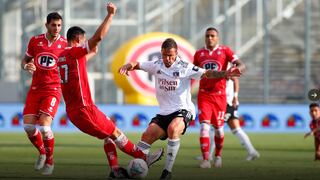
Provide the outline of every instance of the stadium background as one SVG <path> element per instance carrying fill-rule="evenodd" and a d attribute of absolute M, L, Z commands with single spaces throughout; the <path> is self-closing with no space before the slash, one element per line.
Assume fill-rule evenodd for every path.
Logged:
<path fill-rule="evenodd" d="M 243 126 L 258 147 L 263 147 L 259 138 L 267 133 L 270 142 L 279 137 L 283 137 L 292 134 L 292 138 L 303 136 L 303 132 L 308 131 L 309 116 L 308 111 L 309 102 L 307 95 L 310 89 L 319 88 L 320 48 L 319 42 L 320 38 L 320 2 L 315 0 L 171 0 L 114 0 L 113 2 L 119 7 L 106 40 L 102 41 L 98 55 L 87 65 L 95 101 L 106 114 L 112 117 L 125 132 L 140 132 L 145 128 L 147 123 L 157 111 L 157 107 L 140 105 L 125 104 L 123 91 L 115 84 L 111 66 L 114 54 L 121 45 L 138 36 L 153 32 L 164 32 L 178 35 L 185 39 L 196 49 L 204 46 L 204 32 L 207 27 L 212 26 L 217 27 L 220 32 L 220 42 L 231 47 L 247 65 L 247 71 L 240 81 L 240 91 L 239 98 L 241 105 L 240 110 L 241 122 Z M 33 35 L 45 32 L 44 24 L 47 13 L 57 11 L 64 16 L 63 35 L 70 26 L 77 25 L 83 27 L 87 32 L 89 38 L 106 13 L 104 7 L 105 1 L 99 0 L 93 1 L 85 0 L 0 0 L 0 119 L 0 135 L 2 140 L 10 136 L 11 131 L 22 136 L 23 130 L 21 114 L 25 97 L 32 78 L 20 68 L 20 63 L 25 51 L 28 41 Z M 63 102 L 52 125 L 55 132 L 75 132 L 79 131 L 66 119 Z M 311 160 L 313 149 L 311 140 L 306 144 L 299 144 L 297 151 L 303 150 L 305 159 Z M 190 128 L 197 142 L 198 121 Z M 10 147 L 6 141 L 2 141 L 2 147 Z M 24 146 L 32 152 L 31 143 Z M 198 150 L 198 144 L 194 143 L 193 148 Z M 194 89 L 193 94 L 195 104 L 196 93 Z M 288 142 L 293 141 L 287 136 Z"/>

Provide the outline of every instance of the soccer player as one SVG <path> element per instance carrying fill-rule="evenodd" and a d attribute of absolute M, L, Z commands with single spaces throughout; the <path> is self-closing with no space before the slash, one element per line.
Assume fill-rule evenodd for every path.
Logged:
<path fill-rule="evenodd" d="M 239 105 L 238 96 L 239 88 L 240 90 L 239 80 L 237 77 L 233 77 L 229 79 L 228 78 L 226 87 L 227 107 L 225 119 L 225 120 L 230 128 L 232 133 L 238 138 L 241 143 L 246 149 L 248 153 L 246 160 L 249 161 L 256 159 L 260 157 L 260 155 L 253 146 L 249 138 L 245 132 L 243 130 L 240 125 L 239 119 L 238 118 L 238 114 L 237 110 Z M 210 133 L 210 146 L 209 161 L 213 160 L 212 159 L 215 146 L 213 142 L 214 142 L 214 131 Z M 202 156 L 196 159 L 202 160 Z M 212 126 L 210 130 L 214 129 L 212 128 Z"/>
<path fill-rule="evenodd" d="M 200 168 L 211 168 L 209 157 L 210 139 L 209 135 L 210 131 L 210 124 L 214 126 L 215 134 L 214 140 L 215 142 L 215 150 L 214 167 L 222 167 L 222 150 L 224 142 L 224 132 L 223 128 L 224 124 L 224 119 L 227 105 L 226 98 L 226 78 L 220 78 L 214 79 L 202 78 L 200 82 L 198 97 L 198 104 L 199 120 L 201 124 L 200 129 L 200 144 L 203 160 L 200 164 Z M 229 47 L 218 44 L 219 40 L 218 30 L 212 27 L 208 27 L 205 33 L 205 47 L 197 50 L 194 56 L 194 64 L 205 69 L 210 69 L 216 71 L 226 71 L 229 62 L 233 64 L 231 69 L 236 68 L 241 72 L 245 69 L 245 66 L 232 51 Z"/>
<path fill-rule="evenodd" d="M 314 135 L 314 139 L 315 153 L 315 161 L 320 160 L 320 107 L 318 103 L 311 103 L 309 106 L 310 111 L 310 115 L 312 119 L 310 123 L 310 127 L 311 131 L 305 134 L 304 137 L 306 138 L 312 134 Z"/>
<path fill-rule="evenodd" d="M 116 6 L 111 3 L 107 3 L 107 10 L 108 13 L 105 18 L 92 37 L 87 42 L 85 36 L 85 31 L 81 28 L 76 26 L 69 28 L 67 33 L 68 47 L 64 50 L 59 57 L 58 68 L 61 80 L 62 93 L 66 104 L 66 111 L 71 122 L 83 132 L 100 139 L 104 139 L 104 149 L 111 169 L 110 178 L 128 178 L 125 168 L 119 168 L 115 144 L 124 152 L 136 158 L 140 158 L 145 160 L 149 166 L 160 159 L 163 153 L 163 148 L 154 154 L 145 154 L 132 143 L 115 125 L 115 124 L 96 107 L 92 99 L 87 75 L 86 64 L 89 59 L 88 56 L 92 56 L 97 49 L 98 43 L 104 38 L 107 33 L 116 10 Z"/>
<path fill-rule="evenodd" d="M 124 65 L 119 69 L 119 73 L 129 75 L 128 71 L 137 70 L 143 70 L 152 74 L 155 76 L 156 97 L 160 107 L 160 112 L 151 121 L 148 127 L 143 134 L 137 147 L 144 151 L 143 152 L 148 153 L 153 143 L 159 139 L 164 140 L 168 139 L 166 156 L 167 155 L 166 163 L 160 179 L 170 179 L 172 175 L 172 168 L 180 146 L 180 136 L 184 134 L 190 122 L 195 116 L 195 107 L 191 100 L 191 93 L 190 91 L 191 79 L 199 79 L 204 77 L 209 78 L 215 78 L 231 76 L 240 76 L 241 72 L 236 68 L 232 68 L 228 71 L 215 71 L 202 69 L 188 62 L 181 59 L 177 54 L 178 47 L 174 39 L 168 37 L 162 44 L 161 49 L 162 59 L 152 61 L 138 62 L 132 62 Z"/>
<path fill-rule="evenodd" d="M 24 129 L 31 143 L 36 147 L 40 154 L 35 164 L 34 168 L 37 170 L 43 169 L 42 175 L 48 175 L 52 174 L 54 167 L 53 157 L 54 143 L 54 136 L 51 128 L 51 124 L 59 105 L 61 93 L 60 81 L 57 68 L 58 55 L 62 52 L 67 45 L 66 39 L 59 34 L 61 30 L 62 22 L 62 18 L 56 11 L 47 15 L 46 27 L 47 31 L 46 33 L 34 36 L 30 40 L 24 57 L 21 63 L 21 67 L 32 74 L 32 83 L 26 98 L 25 106 L 23 112 Z M 39 124 L 39 128 L 35 127 Z"/>

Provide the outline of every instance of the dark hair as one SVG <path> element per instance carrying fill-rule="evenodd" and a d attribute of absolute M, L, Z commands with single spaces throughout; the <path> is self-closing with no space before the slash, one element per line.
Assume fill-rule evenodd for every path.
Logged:
<path fill-rule="evenodd" d="M 175 48 L 177 50 L 178 49 L 177 44 L 174 39 L 170 38 L 167 38 L 162 44 L 161 49 L 168 49 Z"/>
<path fill-rule="evenodd" d="M 59 19 L 63 20 L 61 15 L 57 12 L 54 12 L 50 13 L 47 15 L 46 22 L 48 25 L 51 21 L 52 20 L 59 20 Z"/>
<path fill-rule="evenodd" d="M 215 28 L 213 27 L 210 27 L 206 29 L 206 33 L 207 32 L 212 30 L 217 32 L 218 35 L 219 31 Z"/>
<path fill-rule="evenodd" d="M 74 27 L 69 28 L 67 32 L 67 40 L 69 41 L 73 40 L 79 35 L 84 35 L 85 33 L 85 31 L 81 28 L 77 26 L 72 26 Z"/>
<path fill-rule="evenodd" d="M 310 109 L 314 107 L 319 107 L 320 108 L 319 104 L 317 103 L 311 103 L 309 106 Z"/>

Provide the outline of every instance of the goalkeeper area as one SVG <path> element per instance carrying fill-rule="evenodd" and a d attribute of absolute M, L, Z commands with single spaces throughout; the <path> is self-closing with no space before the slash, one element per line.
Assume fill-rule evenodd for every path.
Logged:
<path fill-rule="evenodd" d="M 280 134 L 262 133 L 248 134 L 252 142 L 261 155 L 259 159 L 250 162 L 245 161 L 246 155 L 246 151 L 240 144 L 236 137 L 230 133 L 226 133 L 225 138 L 225 143 L 223 151 L 223 168 L 199 169 L 199 161 L 194 159 L 201 154 L 199 144 L 199 134 L 195 133 L 186 133 L 181 139 L 181 144 L 179 152 L 173 168 L 173 179 L 198 179 L 203 178 L 219 180 L 230 180 L 234 179 L 239 180 L 257 179 L 262 180 L 272 179 L 291 180 L 304 180 L 319 179 L 320 175 L 320 161 L 314 161 L 314 146 L 313 137 L 303 139 L 303 133 L 292 133 Z M 92 179 L 107 179 L 109 173 L 109 169 L 106 157 L 103 150 L 103 141 L 94 138 L 82 133 L 55 133 L 55 146 L 54 153 L 55 169 L 53 175 L 49 176 L 42 176 L 39 171 L 34 171 L 33 166 L 38 154 L 27 138 L 24 133 L 0 133 L 0 179 Z M 166 155 L 164 155 L 163 159 L 156 163 L 149 169 L 149 173 L 146 179 L 159 179 L 165 163 Z M 123 153 L 117 148 L 120 166 L 126 167 L 131 157 Z M 166 148 L 167 141 L 157 141 L 152 148 L 153 151 L 160 147 Z M 141 133 L 131 134 L 127 136 L 135 143 L 139 140 Z"/>

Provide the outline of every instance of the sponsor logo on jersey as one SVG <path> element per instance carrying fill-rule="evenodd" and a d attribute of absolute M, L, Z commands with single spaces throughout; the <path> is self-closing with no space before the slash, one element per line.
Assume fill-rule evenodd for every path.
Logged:
<path fill-rule="evenodd" d="M 213 60 L 205 60 L 203 63 L 203 68 L 207 70 L 213 70 L 218 71 L 222 69 L 222 64 L 221 66 L 220 62 Z"/>
<path fill-rule="evenodd" d="M 304 128 L 305 126 L 305 122 L 302 116 L 298 114 L 292 114 L 292 116 L 291 114 L 287 120 L 286 125 L 289 128 Z"/>
<path fill-rule="evenodd" d="M 65 62 L 66 61 L 66 57 L 64 56 L 62 57 L 60 57 L 58 61 L 59 62 Z"/>
<path fill-rule="evenodd" d="M 168 91 L 175 91 L 177 86 L 178 86 L 178 81 L 172 80 L 168 80 L 164 78 L 159 78 L 157 84 L 158 82 L 158 86 L 160 90 L 163 90 L 167 92 Z M 179 74 L 176 75 L 179 76 Z"/>
<path fill-rule="evenodd" d="M 38 54 L 35 61 L 38 67 L 45 70 L 50 70 L 56 68 L 56 63 L 58 59 L 54 54 L 47 52 L 42 53 Z"/>

